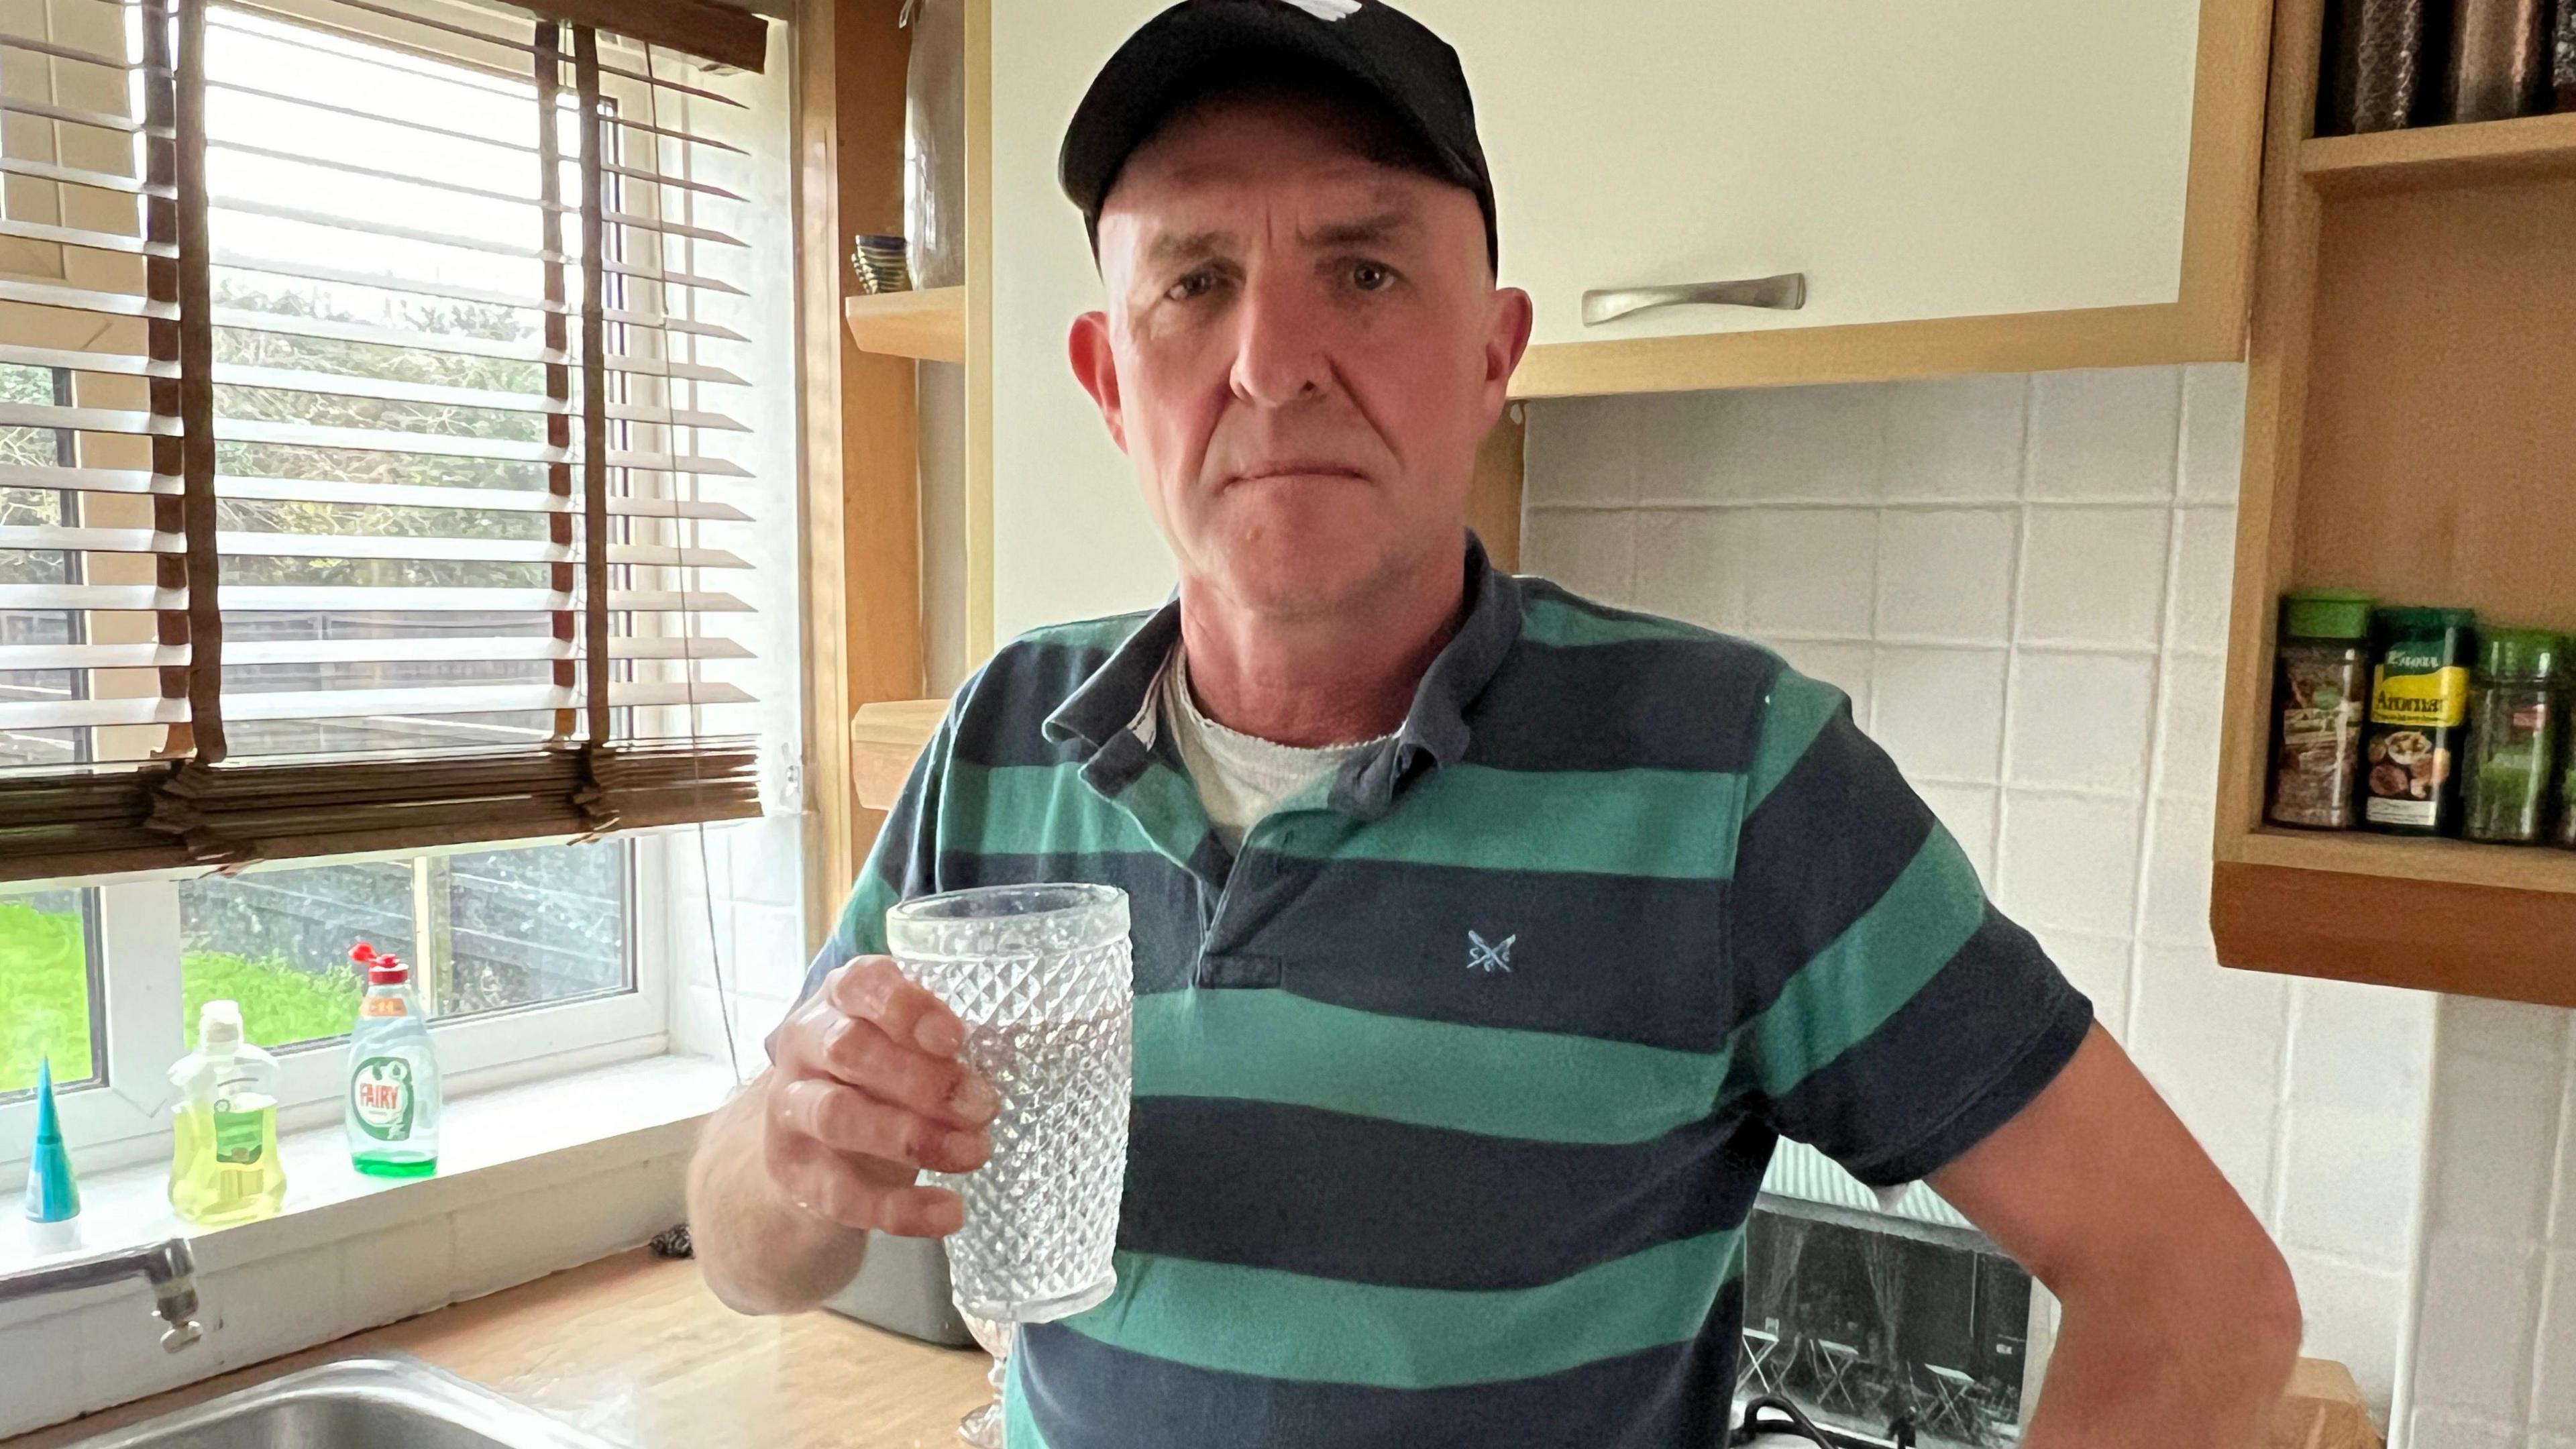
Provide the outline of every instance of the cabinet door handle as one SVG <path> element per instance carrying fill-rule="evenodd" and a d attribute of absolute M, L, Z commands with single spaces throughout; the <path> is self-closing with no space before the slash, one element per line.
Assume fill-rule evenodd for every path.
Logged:
<path fill-rule="evenodd" d="M 1591 290 L 1582 295 L 1582 317 L 1586 326 L 1596 325 L 1646 309 L 1677 305 L 1726 305 L 1781 310 L 1800 310 L 1806 301 L 1806 279 L 1804 273 L 1788 273 L 1761 278 L 1649 287 Z"/>

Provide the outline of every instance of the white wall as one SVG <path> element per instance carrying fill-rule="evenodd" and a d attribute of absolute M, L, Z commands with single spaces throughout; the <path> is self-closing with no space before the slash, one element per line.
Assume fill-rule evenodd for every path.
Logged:
<path fill-rule="evenodd" d="M 1122 27 L 1103 21 L 1111 0 L 1081 5 L 1013 4 L 1009 23 L 992 27 L 992 95 L 994 274 L 994 606 L 997 643 L 1039 625 L 1158 605 L 1174 584 L 1172 563 L 1142 504 L 1132 473 L 1070 372 L 1066 342 L 1072 318 L 1101 302 L 1081 217 L 1056 187 L 1056 158 L 1064 127 L 1114 42 L 1163 8 L 1167 0 L 1113 0 L 1132 13 Z"/>
<path fill-rule="evenodd" d="M 2449 997 L 2442 1002 L 2428 1216 L 2412 1420 L 2414 1449 L 2576 1449 L 2576 1037 L 2566 1011 Z"/>
<path fill-rule="evenodd" d="M 2434 1043 L 2434 997 L 2221 969 L 2206 924 L 2215 763 L 2243 406 L 2243 369 L 2223 366 L 1979 377 L 1905 384 L 1555 401 L 1530 406 L 1524 566 L 1591 594 L 1758 638 L 1852 694 L 1856 712 L 1965 843 L 2001 905 L 2038 934 L 2284 1245 L 2310 1314 L 2308 1352 L 2345 1361 L 2383 1413 L 2398 1386 L 2418 1225 Z"/>

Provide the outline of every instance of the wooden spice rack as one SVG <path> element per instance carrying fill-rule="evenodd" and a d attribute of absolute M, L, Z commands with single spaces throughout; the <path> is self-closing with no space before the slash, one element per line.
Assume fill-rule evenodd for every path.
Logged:
<path fill-rule="evenodd" d="M 2262 822 L 2279 596 L 2297 587 L 2366 589 L 2388 603 L 2472 606 L 2485 622 L 2576 628 L 2576 284 L 2576 114 L 2328 139 L 2311 137 L 2325 0 L 2279 0 L 2276 29 L 2214 864 L 2211 920 L 2221 961 L 2235 967 L 2576 1006 L 2576 852 L 2267 828 Z"/>

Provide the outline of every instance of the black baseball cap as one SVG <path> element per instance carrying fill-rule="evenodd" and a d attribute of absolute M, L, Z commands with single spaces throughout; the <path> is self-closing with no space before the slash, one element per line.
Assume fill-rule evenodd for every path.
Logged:
<path fill-rule="evenodd" d="M 1099 213 L 1126 160 L 1178 106 L 1205 94 L 1215 83 L 1274 75 L 1292 79 L 1326 78 L 1346 82 L 1363 98 L 1378 104 L 1408 132 L 1436 173 L 1475 194 L 1485 219 L 1490 263 L 1499 261 L 1492 183 L 1475 126 L 1472 98 L 1456 50 L 1412 17 L 1378 0 L 1181 0 L 1136 30 L 1103 67 L 1069 123 L 1059 160 L 1060 183 L 1096 236 Z"/>

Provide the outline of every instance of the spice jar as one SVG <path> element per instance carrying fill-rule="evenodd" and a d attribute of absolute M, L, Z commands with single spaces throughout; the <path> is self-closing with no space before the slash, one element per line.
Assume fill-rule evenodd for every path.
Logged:
<path fill-rule="evenodd" d="M 2370 686 L 2372 598 L 2364 594 L 2300 590 L 2284 597 L 2277 653 L 2272 778 L 2266 818 L 2273 823 L 2312 829 L 2351 829 L 2358 821 L 2356 786 Z"/>
<path fill-rule="evenodd" d="M 2470 840 L 2533 844 L 2542 838 L 2564 727 L 2560 691 L 2563 640 L 2553 632 L 2525 629 L 2492 629 L 2481 632 L 2478 670 L 2473 682 L 2469 739 L 2469 772 L 2462 834 Z"/>
<path fill-rule="evenodd" d="M 2365 748 L 2364 828 L 2407 835 L 2456 835 L 2460 830 L 2461 773 L 2458 767 L 2465 744 L 2471 681 L 2467 665 L 2475 626 L 2474 612 L 2464 609 L 2406 607 L 2381 609 L 2376 616 L 2377 651 Z"/>

